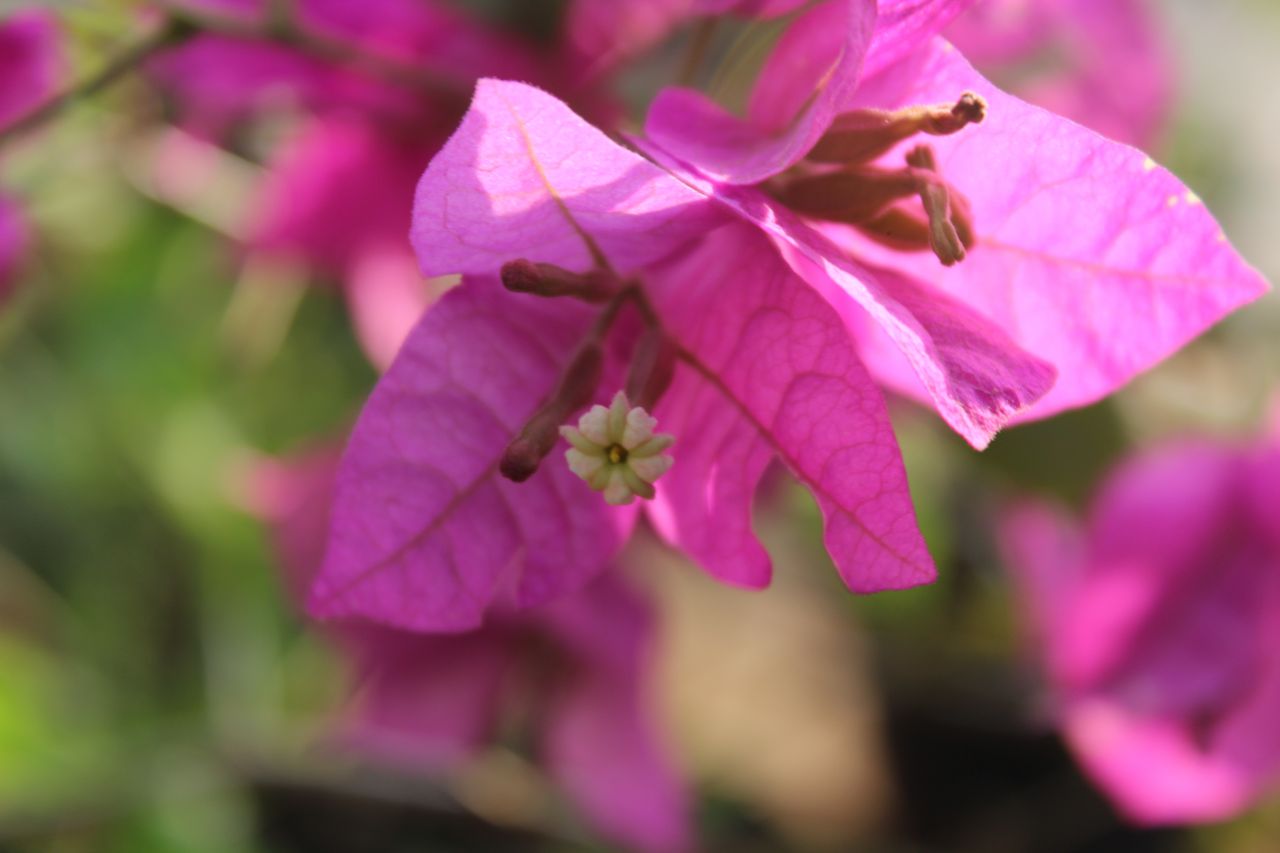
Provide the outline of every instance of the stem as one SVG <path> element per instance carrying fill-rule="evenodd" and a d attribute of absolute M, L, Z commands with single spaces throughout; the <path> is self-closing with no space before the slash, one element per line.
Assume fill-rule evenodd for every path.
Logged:
<path fill-rule="evenodd" d="M 714 17 L 708 17 L 699 22 L 692 35 L 690 44 L 677 79 L 679 85 L 688 86 L 692 84 L 698 68 L 705 58 L 712 41 L 718 19 Z"/>
<path fill-rule="evenodd" d="M 164 26 L 110 61 L 97 72 L 49 99 L 36 109 L 0 131 L 0 145 L 5 144 L 51 119 L 76 102 L 104 91 L 152 56 L 195 35 L 197 31 L 182 21 L 173 18 Z"/>
<path fill-rule="evenodd" d="M 272 42 L 290 47 L 319 59 L 355 69 L 397 85 L 416 90 L 432 96 L 451 95 L 467 98 L 471 88 L 459 80 L 410 63 L 367 51 L 352 43 L 300 27 L 292 13 L 292 3 L 277 0 L 271 6 L 269 19 L 263 24 L 243 21 L 232 17 L 203 12 L 195 12 L 170 3 L 160 4 L 170 18 L 196 30 L 239 39 Z"/>

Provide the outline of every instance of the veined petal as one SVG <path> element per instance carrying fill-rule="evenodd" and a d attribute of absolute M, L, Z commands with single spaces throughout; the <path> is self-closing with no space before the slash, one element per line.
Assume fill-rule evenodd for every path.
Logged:
<path fill-rule="evenodd" d="M 666 473 L 649 513 L 660 533 L 721 580 L 755 588 L 768 583 L 771 563 L 751 530 L 751 503 L 760 477 L 772 458 L 779 457 L 814 494 L 825 518 L 824 542 L 847 586 L 861 592 L 910 587 L 933 579 L 934 567 L 918 531 L 899 452 L 880 391 L 862 367 L 849 334 L 836 313 L 781 261 L 766 237 L 743 223 L 710 234 L 699 248 L 653 271 L 653 294 L 685 356 L 672 387 L 659 405 L 658 418 L 677 438 L 679 461 Z"/>
<path fill-rule="evenodd" d="M 459 128 L 427 168 L 417 189 L 411 239 L 426 275 L 468 272 L 493 275 L 505 262 L 522 258 L 584 272 L 606 262 L 623 273 L 667 255 L 721 220 L 721 215 L 706 200 L 645 159 L 613 142 L 548 93 L 522 83 L 480 80 L 471 108 Z"/>
<path fill-rule="evenodd" d="M 337 480 L 327 554 L 310 593 L 309 610 L 319 618 L 359 617 L 417 631 L 457 631 L 476 627 L 494 600 L 512 598 L 517 606 L 535 604 L 580 587 L 605 566 L 629 533 L 634 514 L 609 509 L 562 464 L 545 464 L 525 483 L 515 484 L 498 475 L 498 463 L 504 448 L 553 387 L 562 368 L 591 321 L 591 309 L 506 292 L 495 279 L 468 279 L 445 295 L 421 321 L 375 389 L 352 434 Z"/>
<path fill-rule="evenodd" d="M 1201 201 L 1175 177 L 1139 152 L 1010 96 L 986 81 L 949 45 L 938 38 L 925 49 L 862 86 L 855 105 L 887 108 L 945 100 L 964 90 L 979 93 L 989 104 L 987 121 L 954 136 L 932 140 L 943 175 L 970 200 L 978 243 L 963 263 L 943 270 L 930 258 L 890 254 L 866 241 L 848 242 L 845 247 L 927 279 L 936 289 L 1001 327 L 1022 348 L 1056 367 L 1060 378 L 1049 393 L 1015 419 L 1034 419 L 1095 401 L 1172 353 L 1232 310 L 1257 298 L 1268 288 L 1265 280 L 1238 255 Z M 869 368 L 898 391 L 921 396 L 900 356 L 882 338 L 863 349 Z"/>

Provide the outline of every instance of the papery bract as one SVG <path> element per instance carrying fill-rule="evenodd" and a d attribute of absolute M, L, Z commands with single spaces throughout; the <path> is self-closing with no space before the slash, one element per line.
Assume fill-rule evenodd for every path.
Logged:
<path fill-rule="evenodd" d="M 1263 293 L 1267 284 L 1239 258 L 1194 194 L 1145 156 L 1005 94 L 979 76 L 950 45 L 936 37 L 912 45 L 911 32 L 928 33 L 931 26 L 913 27 L 908 16 L 893 44 L 905 57 L 865 78 L 848 101 L 818 110 L 821 92 L 781 138 L 728 114 L 696 93 L 672 89 L 655 100 L 641 145 L 691 185 L 770 234 L 796 270 L 860 330 L 861 351 L 874 375 L 890 387 L 932 402 L 942 416 L 974 445 L 982 448 L 1003 424 L 1093 402 L 1179 347 L 1226 313 Z M 789 149 L 771 161 L 756 154 L 783 152 L 782 142 L 820 138 L 836 112 L 954 102 L 963 91 L 983 97 L 988 117 L 962 132 L 930 138 L 941 176 L 966 199 L 966 211 L 978 233 L 964 261 L 944 270 L 931 255 L 888 250 L 847 226 L 811 221 L 807 225 L 758 188 L 725 186 L 770 178 L 808 152 Z M 756 87 L 781 103 L 813 93 L 813 74 L 802 64 L 780 62 Z M 773 57 L 785 54 L 787 38 L 805 24 L 803 16 L 784 37 Z M 743 169 L 745 151 L 760 168 Z M 986 354 L 970 357 L 975 344 Z M 1058 378 L 1046 395 L 1055 368 Z"/>
<path fill-rule="evenodd" d="M 1171 110 L 1174 72 L 1171 56 L 1147 0 L 982 0 L 946 30 L 946 35 L 987 77 L 992 77 L 1022 98 L 1085 125 L 1113 139 L 1143 148 L 1155 142 Z"/>
<path fill-rule="evenodd" d="M 666 853 L 689 847 L 688 798 L 660 743 L 649 686 L 654 622 L 647 603 L 613 570 L 564 601 L 518 614 L 499 614 L 481 630 L 457 636 L 429 636 L 359 623 L 338 623 L 328 627 L 329 636 L 349 660 L 360 691 L 344 725 L 343 740 L 349 746 L 402 766 L 435 770 L 456 766 L 490 742 L 514 707 L 523 706 L 535 728 L 537 759 L 601 833 L 637 849 Z M 320 561 L 338 462 L 337 448 L 323 447 L 285 461 L 262 464 L 252 472 L 250 503 L 273 527 L 289 588 L 303 596 Z"/>
<path fill-rule="evenodd" d="M 1088 525 L 1082 530 L 1060 510 L 1031 503 L 1010 512 L 1003 527 L 1004 549 L 1021 588 L 1056 698 L 1063 732 L 1086 769 L 1127 814 L 1143 822 L 1169 823 L 1223 819 L 1239 812 L 1280 777 L 1280 670 L 1273 651 L 1280 638 L 1280 524 L 1273 483 L 1280 466 L 1280 450 L 1273 442 L 1252 448 L 1199 442 L 1169 446 L 1131 460 L 1111 477 L 1090 508 Z"/>
<path fill-rule="evenodd" d="M 938 39 L 894 69 L 869 82 L 859 91 L 857 105 L 883 107 L 944 101 L 961 91 L 975 91 L 989 102 L 989 117 L 980 125 L 933 142 L 941 171 L 969 200 L 978 242 L 964 262 L 943 270 L 929 257 L 890 254 L 856 239 L 846 244 L 867 258 L 877 258 L 909 271 L 1003 328 L 1020 347 L 1057 367 L 1058 378 L 1050 393 L 1015 419 L 1037 418 L 1096 401 L 1173 352 L 1230 311 L 1266 292 L 1267 283 L 1239 257 L 1200 200 L 1171 174 L 1143 154 L 1001 92 L 975 72 L 953 48 Z M 919 396 L 920 384 L 911 378 L 901 357 L 879 335 L 870 334 L 863 352 L 872 370 L 890 386 Z"/>
<path fill-rule="evenodd" d="M 516 257 L 582 270 L 604 262 L 640 282 L 683 359 L 674 384 L 655 411 L 660 420 L 688 426 L 673 449 L 677 464 L 658 484 L 653 516 L 663 534 L 723 579 L 755 587 L 768 581 L 768 561 L 750 530 L 750 501 L 767 461 L 777 455 L 814 491 L 827 518 L 827 545 L 842 575 L 855 590 L 901 588 L 932 579 L 933 569 L 914 522 L 904 474 L 880 394 L 862 368 L 840 318 L 789 270 L 761 235 L 741 225 L 716 230 L 726 218 L 690 187 L 608 139 L 550 96 L 523 84 L 481 81 L 470 113 L 420 182 L 412 239 L 428 276 L 456 270 L 472 276 L 443 298 L 412 335 L 361 416 L 344 460 L 327 559 L 311 595 L 311 612 L 326 617 L 356 614 L 419 630 L 448 630 L 476 625 L 492 603 L 513 599 L 518 606 L 566 593 L 603 568 L 626 535 L 634 510 L 611 508 L 562 465 L 546 464 L 519 486 L 497 476 L 497 458 L 552 386 L 595 314 L 577 303 L 504 293 L 486 276 Z"/>

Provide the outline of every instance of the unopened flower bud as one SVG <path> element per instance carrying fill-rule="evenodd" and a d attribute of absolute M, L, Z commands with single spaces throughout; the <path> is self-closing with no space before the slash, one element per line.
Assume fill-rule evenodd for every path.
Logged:
<path fill-rule="evenodd" d="M 500 275 L 503 285 L 510 291 L 549 297 L 567 296 L 595 303 L 607 301 L 615 294 L 616 288 L 612 277 L 607 271 L 597 270 L 579 274 L 551 264 L 519 259 L 502 265 Z"/>
<path fill-rule="evenodd" d="M 666 434 L 654 434 L 657 421 L 642 408 L 632 406 L 625 392 L 619 391 L 609 406 L 595 405 L 580 418 L 577 427 L 564 425 L 559 431 L 571 445 L 565 455 L 569 468 L 595 490 L 602 491 L 605 501 L 613 505 L 630 504 L 636 496 L 651 499 L 655 494 L 653 484 L 673 463 L 672 457 L 664 453 L 674 442 L 674 437 Z"/>
<path fill-rule="evenodd" d="M 516 482 L 523 482 L 531 477 L 556 444 L 560 424 L 575 411 L 589 403 L 599 383 L 603 366 L 603 350 L 597 342 L 588 342 L 579 349 L 563 374 L 554 394 L 529 420 L 514 440 L 508 445 L 499 461 L 499 471 L 506 478 Z"/>

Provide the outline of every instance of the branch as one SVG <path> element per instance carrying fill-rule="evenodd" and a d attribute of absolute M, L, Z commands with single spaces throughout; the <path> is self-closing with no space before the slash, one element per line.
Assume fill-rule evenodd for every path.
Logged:
<path fill-rule="evenodd" d="M 171 19 L 162 27 L 110 61 L 99 71 L 49 99 L 39 107 L 0 131 L 0 146 L 55 117 L 63 110 L 76 102 L 102 92 L 121 79 L 152 56 L 177 44 L 195 35 L 197 31 L 184 22 L 176 19 Z"/>

